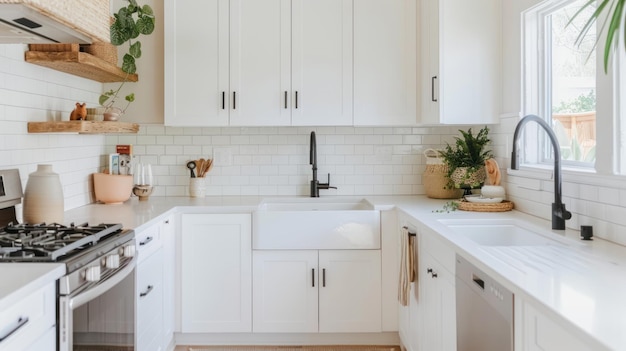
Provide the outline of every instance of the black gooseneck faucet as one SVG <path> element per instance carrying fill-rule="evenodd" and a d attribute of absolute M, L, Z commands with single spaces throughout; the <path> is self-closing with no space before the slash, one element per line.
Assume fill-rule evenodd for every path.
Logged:
<path fill-rule="evenodd" d="M 519 169 L 519 162 L 517 152 L 519 141 L 519 137 L 522 129 L 528 122 L 533 121 L 540 125 L 545 130 L 549 137 L 554 151 L 554 191 L 555 199 L 553 204 L 552 202 L 552 229 L 559 230 L 565 230 L 565 220 L 571 219 L 572 213 L 566 210 L 565 206 L 562 202 L 561 179 L 561 158 L 560 147 L 556 135 L 546 121 L 535 115 L 527 115 L 519 121 L 515 129 L 513 140 L 513 147 L 511 159 L 511 169 Z"/>
<path fill-rule="evenodd" d="M 310 165 L 312 165 L 312 179 L 310 183 L 310 197 L 319 197 L 319 189 L 328 189 L 330 188 L 337 189 L 336 187 L 330 186 L 330 174 L 328 174 L 328 183 L 319 183 L 317 176 L 317 159 L 316 140 L 316 136 L 313 130 L 310 135 Z"/>

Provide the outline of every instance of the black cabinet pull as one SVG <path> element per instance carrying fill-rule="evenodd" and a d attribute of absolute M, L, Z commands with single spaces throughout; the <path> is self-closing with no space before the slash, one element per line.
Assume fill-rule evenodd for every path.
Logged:
<path fill-rule="evenodd" d="M 222 108 L 224 111 L 225 107 L 225 91 L 223 91 L 222 94 Z"/>
<path fill-rule="evenodd" d="M 139 245 L 142 246 L 146 245 L 152 241 L 154 237 L 148 236 L 145 241 L 140 242 Z"/>
<path fill-rule="evenodd" d="M 298 109 L 298 91 L 295 91 L 295 108 Z"/>
<path fill-rule="evenodd" d="M 236 109 L 236 93 L 237 92 L 233 91 L 233 109 Z"/>
<path fill-rule="evenodd" d="M 140 295 L 140 297 L 144 297 L 148 295 L 153 289 L 154 287 L 152 285 L 148 285 L 147 290 L 145 292 L 141 292 Z"/>
<path fill-rule="evenodd" d="M 287 109 L 288 107 L 288 93 L 286 90 L 284 93 L 284 108 Z"/>
<path fill-rule="evenodd" d="M 326 273 L 325 275 L 326 270 L 324 268 L 322 271 L 323 275 L 322 276 L 322 287 L 325 287 L 326 285 Z"/>
<path fill-rule="evenodd" d="M 431 99 L 433 102 L 437 102 L 438 101 L 435 97 L 435 81 L 437 78 L 437 76 L 433 76 L 431 79 Z"/>
<path fill-rule="evenodd" d="M 313 267 L 312 272 L 312 287 L 315 287 L 315 270 Z"/>
<path fill-rule="evenodd" d="M 6 339 L 20 329 L 29 321 L 29 317 L 19 317 L 18 319 L 15 327 L 9 331 L 4 335 L 0 336 L 0 342 L 4 341 Z"/>

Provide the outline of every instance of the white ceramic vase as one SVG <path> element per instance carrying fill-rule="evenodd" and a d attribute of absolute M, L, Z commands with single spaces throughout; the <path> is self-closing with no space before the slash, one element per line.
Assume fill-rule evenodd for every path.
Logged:
<path fill-rule="evenodd" d="M 36 172 L 30 173 L 24 193 L 23 216 L 23 221 L 30 224 L 43 223 L 63 223 L 64 219 L 64 197 L 59 175 L 52 170 L 52 165 L 39 164 Z"/>

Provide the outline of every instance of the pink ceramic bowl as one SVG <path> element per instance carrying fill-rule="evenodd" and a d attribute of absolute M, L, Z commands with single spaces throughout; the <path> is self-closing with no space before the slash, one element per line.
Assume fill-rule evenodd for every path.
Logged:
<path fill-rule="evenodd" d="M 133 186 L 133 179 L 132 175 L 113 175 L 102 173 L 94 173 L 93 176 L 95 197 L 97 201 L 107 204 L 119 204 L 129 199 L 131 195 Z"/>

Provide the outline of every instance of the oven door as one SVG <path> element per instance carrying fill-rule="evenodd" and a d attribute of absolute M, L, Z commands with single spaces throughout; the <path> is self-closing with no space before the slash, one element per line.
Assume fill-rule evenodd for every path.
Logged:
<path fill-rule="evenodd" d="M 135 256 L 114 272 L 108 272 L 95 284 L 71 294 L 59 296 L 59 351 L 120 350 L 128 351 L 134 350 L 135 334 L 135 305 L 134 298 L 136 257 Z"/>

